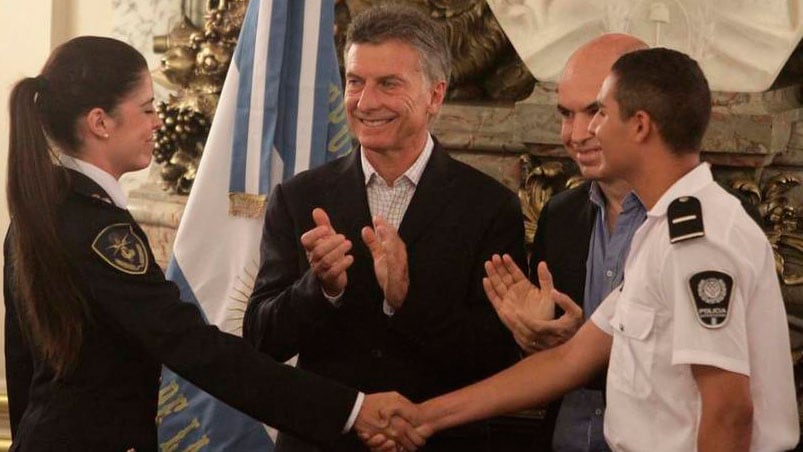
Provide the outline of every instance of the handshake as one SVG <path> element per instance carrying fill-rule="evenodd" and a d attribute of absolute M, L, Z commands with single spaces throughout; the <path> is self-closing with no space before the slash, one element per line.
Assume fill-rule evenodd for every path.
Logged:
<path fill-rule="evenodd" d="M 539 366 L 545 363 L 536 361 L 517 365 L 483 381 L 416 405 L 397 393 L 390 392 L 367 395 L 353 427 L 367 447 L 374 451 L 411 451 L 423 446 L 428 438 L 436 432 L 463 423 L 521 409 L 547 401 L 560 393 L 556 388 L 540 387 L 532 383 L 532 365 Z M 582 310 L 566 295 L 554 290 L 551 274 L 543 262 L 538 267 L 539 287 L 534 286 L 508 255 L 495 255 L 485 263 L 486 277 L 483 281 L 485 292 L 503 322 L 510 328 L 519 344 L 526 345 L 531 341 L 523 332 L 549 338 L 549 342 L 562 343 L 577 330 L 583 318 Z M 566 311 L 559 319 L 551 320 L 557 304 Z M 533 344 L 536 349 L 544 344 Z M 522 324 L 522 329 L 513 328 Z"/>
<path fill-rule="evenodd" d="M 413 451 L 424 445 L 428 437 L 435 433 L 435 424 L 426 420 L 427 416 L 422 406 L 414 404 L 401 395 L 395 392 L 367 394 L 353 427 L 364 444 L 373 451 Z"/>
<path fill-rule="evenodd" d="M 398 393 L 389 392 L 366 395 L 352 428 L 368 448 L 374 451 L 413 451 L 424 445 L 428 438 L 436 432 L 456 425 L 527 407 L 538 401 L 546 401 L 537 390 L 532 397 L 498 397 L 500 393 L 522 391 L 530 385 L 530 371 L 517 369 L 523 376 L 511 384 L 510 375 L 517 376 L 515 371 L 509 375 L 500 375 L 488 380 L 416 405 Z M 565 295 L 554 290 L 551 274 L 543 262 L 538 267 L 538 287 L 532 283 L 509 255 L 494 255 L 485 264 L 486 277 L 482 281 L 484 290 L 500 319 L 508 328 L 523 351 L 528 354 L 563 343 L 576 332 L 583 321 L 582 310 Z M 338 299 L 344 292 L 348 283 L 347 269 L 353 264 L 354 258 L 350 253 L 353 244 L 344 235 L 336 232 L 326 212 L 318 207 L 311 212 L 315 226 L 300 237 L 312 273 L 318 280 L 325 295 L 330 299 Z M 395 311 L 401 308 L 407 296 L 409 280 L 406 246 L 393 226 L 381 217 L 375 217 L 371 226 L 364 227 L 360 234 L 373 259 L 375 274 L 388 306 Z M 554 320 L 556 304 L 565 310 L 564 315 Z"/>

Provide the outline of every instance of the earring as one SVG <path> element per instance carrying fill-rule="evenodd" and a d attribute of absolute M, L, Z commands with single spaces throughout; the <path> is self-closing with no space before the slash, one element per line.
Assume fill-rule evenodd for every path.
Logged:
<path fill-rule="evenodd" d="M 107 139 L 111 136 L 107 133 L 106 133 L 102 136 Z"/>

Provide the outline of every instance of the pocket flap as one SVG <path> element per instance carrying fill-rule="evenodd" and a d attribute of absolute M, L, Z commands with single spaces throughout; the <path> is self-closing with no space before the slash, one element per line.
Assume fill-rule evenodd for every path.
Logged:
<path fill-rule="evenodd" d="M 620 302 L 617 307 L 615 315 L 611 318 L 610 324 L 617 333 L 630 338 L 638 340 L 643 340 L 647 338 L 653 327 L 655 315 L 655 311 L 648 307 L 632 302 Z"/>

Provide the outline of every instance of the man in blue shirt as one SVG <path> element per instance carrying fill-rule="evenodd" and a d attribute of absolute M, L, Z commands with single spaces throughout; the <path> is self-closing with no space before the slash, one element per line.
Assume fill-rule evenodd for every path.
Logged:
<path fill-rule="evenodd" d="M 531 265 L 534 280 L 536 263 L 546 261 L 553 275 L 555 287 L 576 300 L 582 300 L 582 309 L 569 307 L 565 314 L 553 320 L 550 309 L 543 311 L 524 306 L 509 306 L 510 300 L 488 294 L 500 317 L 512 332 L 522 350 L 527 354 L 557 345 L 571 337 L 613 288 L 622 282 L 624 263 L 634 233 L 647 216 L 644 207 L 625 181 L 608 177 L 599 142 L 588 131 L 588 125 L 596 112 L 596 96 L 613 63 L 623 54 L 647 46 L 643 42 L 631 36 L 620 34 L 606 34 L 587 43 L 575 51 L 569 59 L 559 82 L 557 108 L 561 118 L 561 138 L 569 155 L 576 163 L 587 182 L 554 196 L 543 208 L 537 228 Z M 567 394 L 562 401 L 553 436 L 553 448 L 557 451 L 587 452 L 608 450 L 603 434 L 604 394 L 604 374 L 586 386 Z"/>

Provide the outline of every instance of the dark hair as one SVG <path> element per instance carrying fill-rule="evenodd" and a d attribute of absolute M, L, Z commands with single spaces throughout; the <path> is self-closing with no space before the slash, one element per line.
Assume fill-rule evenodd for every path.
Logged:
<path fill-rule="evenodd" d="M 417 50 L 424 74 L 430 83 L 443 80 L 448 84 L 451 73 L 451 54 L 445 31 L 439 23 L 426 16 L 419 10 L 413 7 L 401 4 L 381 4 L 365 10 L 353 18 L 346 35 L 345 51 L 346 55 L 352 44 L 357 43 L 381 44 L 393 40 L 399 41 L 412 47 Z"/>
<path fill-rule="evenodd" d="M 619 58 L 614 64 L 611 71 L 616 77 L 615 99 L 619 105 L 621 119 L 631 118 L 637 111 L 646 111 L 655 123 L 662 138 L 674 152 L 699 152 L 701 142 L 709 121 L 711 112 L 711 93 L 706 79 L 697 62 L 685 54 L 674 50 L 663 48 L 651 48 L 628 53 Z"/>
<path fill-rule="evenodd" d="M 88 36 L 72 39 L 54 50 L 39 76 L 21 79 L 13 88 L 10 97 L 10 129 L 7 196 L 12 222 L 11 239 L 14 276 L 13 281 L 21 323 L 25 332 L 58 378 L 69 372 L 76 363 L 89 314 L 86 302 L 80 294 L 68 254 L 57 236 L 57 212 L 68 186 L 66 170 L 54 164 L 55 155 L 50 143 L 56 144 L 61 152 L 77 155 L 82 147 L 77 126 L 84 115 L 97 106 L 110 113 L 141 79 L 148 65 L 139 52 L 129 45 L 114 39 Z"/>

